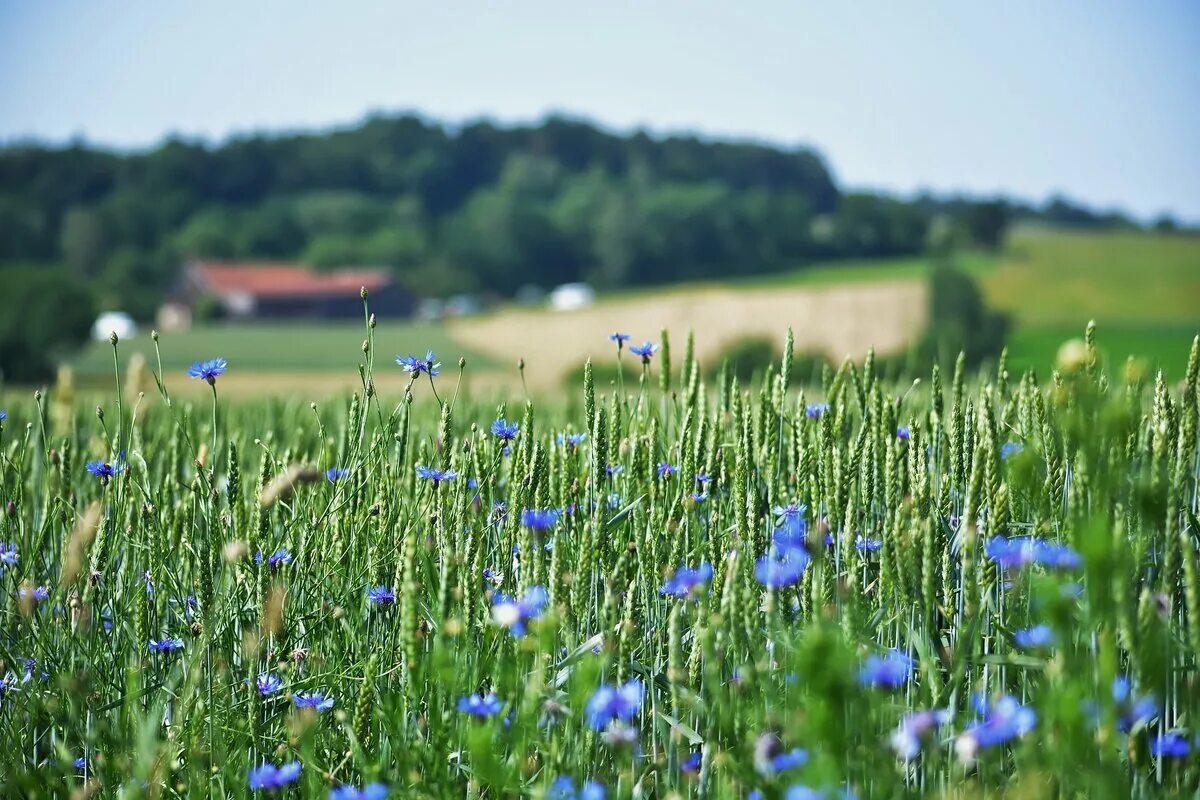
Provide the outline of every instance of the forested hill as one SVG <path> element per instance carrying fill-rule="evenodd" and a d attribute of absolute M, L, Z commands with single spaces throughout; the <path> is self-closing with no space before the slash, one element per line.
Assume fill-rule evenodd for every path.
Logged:
<path fill-rule="evenodd" d="M 388 265 L 421 295 L 485 289 L 507 294 L 530 282 L 544 286 L 581 278 L 606 287 L 761 272 L 800 265 L 809 260 L 911 253 L 957 240 L 994 245 L 1007 220 L 1066 212 L 1087 224 L 1124 224 L 1063 203 L 1040 210 L 1003 202 L 895 198 L 840 192 L 822 157 L 810 150 L 679 136 L 617 135 L 585 122 L 552 117 L 534 126 L 501 127 L 484 121 L 454 128 L 409 115 L 374 117 L 354 127 L 327 132 L 240 137 L 215 145 L 173 139 L 149 151 L 123 154 L 79 144 L 63 147 L 21 144 L 0 149 L 0 268 L 6 265 L 64 265 L 91 279 L 104 305 L 118 304 L 141 316 L 149 315 L 187 257 L 298 259 L 322 267 L 352 264 Z"/>

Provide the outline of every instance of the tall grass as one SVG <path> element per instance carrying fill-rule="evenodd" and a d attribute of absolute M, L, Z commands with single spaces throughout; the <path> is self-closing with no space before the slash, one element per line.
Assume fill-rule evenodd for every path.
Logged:
<path fill-rule="evenodd" d="M 592 780 L 612 797 L 919 797 L 1165 797 L 1196 793 L 1200 775 L 1193 756 L 1174 756 L 1197 732 L 1200 592 L 1196 547 L 1199 346 L 1194 341 L 1185 384 L 1144 384 L 1101 372 L 1092 341 L 1044 384 L 1031 375 L 932 375 L 916 383 L 886 384 L 876 377 L 872 357 L 827 373 L 819 385 L 794 385 L 789 337 L 782 363 L 748 385 L 701 373 L 689 341 L 664 373 L 668 341 L 645 363 L 623 351 L 623 375 L 612 391 L 598 391 L 587 369 L 580 404 L 488 403 L 458 392 L 453 364 L 436 378 L 416 372 L 402 396 L 379 397 L 372 382 L 392 354 L 376 355 L 373 319 L 366 319 L 359 393 L 328 407 L 288 399 L 224 404 L 217 377 L 208 403 L 182 404 L 169 391 L 181 378 L 155 367 L 156 396 L 114 397 L 93 411 L 53 392 L 12 406 L 0 436 L 4 558 L 0 775 L 3 796 L 246 797 L 254 768 L 299 763 L 299 779 L 273 792 L 324 798 L 334 786 L 385 783 L 396 797 L 542 797 Z M 490 432 L 497 417 L 520 424 L 511 443 Z M 111 479 L 84 470 L 96 459 L 115 467 Z M 1038 644 L 1018 645 L 1039 624 Z"/>

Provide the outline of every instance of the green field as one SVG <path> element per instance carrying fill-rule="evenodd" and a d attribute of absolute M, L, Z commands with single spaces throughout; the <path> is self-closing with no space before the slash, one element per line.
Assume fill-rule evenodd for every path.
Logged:
<path fill-rule="evenodd" d="M 189 330 L 162 334 L 160 340 L 164 371 L 168 373 L 186 370 L 194 361 L 220 356 L 228 360 L 232 369 L 256 372 L 309 372 L 343 371 L 359 356 L 365 326 L 360 322 L 220 325 L 198 326 Z M 379 358 L 389 361 L 396 355 L 423 354 L 432 348 L 448 367 L 463 355 L 480 368 L 493 364 L 484 354 L 466 350 L 449 338 L 440 326 L 433 323 L 383 321 L 375 331 Z M 83 380 L 113 375 L 112 347 L 106 342 L 93 342 L 72 365 Z M 143 355 L 151 366 L 156 365 L 154 346 L 148 331 L 120 344 L 121 367 L 135 352 Z"/>

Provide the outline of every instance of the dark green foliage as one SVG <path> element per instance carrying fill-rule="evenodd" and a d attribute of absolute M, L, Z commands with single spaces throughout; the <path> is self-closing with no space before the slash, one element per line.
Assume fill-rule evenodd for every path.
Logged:
<path fill-rule="evenodd" d="M 64 270 L 50 268 L 22 267 L 0 270 L 0 379 L 12 382 L 41 380 L 52 375 L 56 358 L 73 350 L 87 339 L 94 317 L 93 297 L 79 279 Z"/>

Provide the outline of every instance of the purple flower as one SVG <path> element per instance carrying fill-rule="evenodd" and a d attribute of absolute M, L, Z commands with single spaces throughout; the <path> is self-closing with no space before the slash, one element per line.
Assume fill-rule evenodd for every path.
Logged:
<path fill-rule="evenodd" d="M 1001 446 L 1000 455 L 1002 460 L 1006 460 L 1013 456 L 1020 454 L 1024 450 L 1024 446 L 1020 443 L 1016 442 L 1008 442 Z"/>
<path fill-rule="evenodd" d="M 1158 703 L 1152 695 L 1133 696 L 1129 679 L 1122 676 L 1114 680 L 1112 694 L 1117 714 L 1117 728 L 1127 734 L 1140 725 L 1149 724 L 1158 714 Z"/>
<path fill-rule="evenodd" d="M 869 539 L 858 535 L 855 539 L 855 548 L 860 552 L 875 552 L 881 549 L 883 542 L 879 539 Z"/>
<path fill-rule="evenodd" d="M 991 706 L 981 703 L 982 721 L 964 731 L 958 738 L 955 744 L 955 749 L 961 761 L 971 763 L 980 749 L 985 749 L 1005 743 L 1029 732 L 1035 726 L 1037 718 L 1033 710 L 1021 704 L 1016 698 L 1006 695 L 1001 697 Z"/>
<path fill-rule="evenodd" d="M 1055 642 L 1055 635 L 1052 629 L 1044 624 L 1039 624 L 1032 627 L 1017 631 L 1014 635 L 1014 640 L 1018 647 L 1025 649 L 1036 649 L 1048 647 Z"/>
<path fill-rule="evenodd" d="M 195 379 L 202 379 L 211 385 L 215 385 L 216 378 L 227 371 L 227 361 L 223 358 L 216 358 L 206 361 L 196 362 L 189 368 L 188 375 Z"/>
<path fill-rule="evenodd" d="M 552 783 L 545 795 L 545 800 L 605 800 L 605 788 L 597 782 L 589 780 L 577 791 L 573 780 L 567 776 L 561 776 Z"/>
<path fill-rule="evenodd" d="M 330 790 L 329 800 L 386 800 L 389 793 L 388 787 L 384 783 L 375 782 L 367 785 L 360 789 L 351 785 L 343 785 Z"/>
<path fill-rule="evenodd" d="M 288 549 L 284 548 L 280 548 L 266 559 L 267 564 L 270 569 L 274 571 L 288 564 L 292 561 L 292 555 Z M 255 557 L 255 561 L 258 565 L 263 563 L 263 555 L 260 550 Z"/>
<path fill-rule="evenodd" d="M 641 357 L 643 364 L 649 364 L 652 355 L 659 349 L 658 346 L 648 341 L 641 345 L 634 345 L 629 348 L 630 352 L 635 355 Z"/>
<path fill-rule="evenodd" d="M 255 685 L 261 696 L 268 696 L 282 690 L 282 681 L 278 676 L 267 673 L 261 673 L 256 677 Z"/>
<path fill-rule="evenodd" d="M 905 426 L 901 426 L 897 428 L 896 433 L 897 438 L 902 441 L 908 441 L 911 437 L 911 431 L 909 427 Z"/>
<path fill-rule="evenodd" d="M 535 585 L 529 588 L 521 599 L 500 593 L 494 594 L 492 604 L 492 617 L 497 624 L 507 629 L 515 636 L 520 637 L 525 635 L 528 623 L 540 616 L 549 600 L 545 587 Z"/>
<path fill-rule="evenodd" d="M 894 689 L 902 686 L 908 682 L 913 670 L 913 662 L 910 656 L 902 651 L 893 649 L 883 656 L 871 655 L 860 670 L 859 679 L 861 685 Z"/>
<path fill-rule="evenodd" d="M 806 417 L 810 419 L 819 419 L 831 409 L 827 403 L 811 403 L 806 405 L 805 412 Z"/>
<path fill-rule="evenodd" d="M 694 774 L 698 772 L 701 766 L 702 756 L 698 751 L 690 755 L 680 766 L 681 771 L 685 774 Z"/>
<path fill-rule="evenodd" d="M 1013 569 L 1036 563 L 1048 568 L 1066 570 L 1077 568 L 1083 563 L 1078 553 L 1068 546 L 1049 542 L 1033 537 L 1017 537 L 1009 539 L 996 535 L 985 546 L 985 554 L 999 566 L 1005 569 Z"/>
<path fill-rule="evenodd" d="M 478 718 L 489 718 L 499 713 L 505 705 L 494 692 L 486 695 L 481 693 L 460 698 L 457 705 L 458 711 L 465 713 Z"/>
<path fill-rule="evenodd" d="M 326 472 L 326 477 L 329 482 L 333 483 L 349 474 L 349 470 L 338 467 L 331 467 Z"/>
<path fill-rule="evenodd" d="M 1187 738 L 1175 732 L 1169 732 L 1158 736 L 1151 740 L 1150 749 L 1152 755 L 1161 758 L 1184 758 L 1191 752 L 1191 744 Z"/>
<path fill-rule="evenodd" d="M 902 720 L 898 728 L 891 733 L 890 740 L 891 746 L 899 758 L 909 761 L 915 759 L 920 752 L 924 743 L 943 725 L 950 721 L 952 714 L 946 710 L 924 710 L 907 715 Z"/>
<path fill-rule="evenodd" d="M 430 378 L 437 377 L 440 371 L 441 363 L 437 362 L 433 351 L 428 351 L 424 359 L 412 355 L 406 356 L 396 356 L 396 363 L 401 366 L 403 370 L 411 375 L 415 379 L 423 373 L 427 374 Z"/>
<path fill-rule="evenodd" d="M 19 559 L 19 553 L 15 544 L 11 544 L 0 542 L 0 573 L 1 575 L 5 567 L 11 567 L 16 565 Z"/>
<path fill-rule="evenodd" d="M 770 551 L 755 563 L 755 576 L 759 583 L 769 588 L 782 588 L 793 584 L 800 580 L 810 560 L 808 553 L 801 547 L 772 547 Z"/>
<path fill-rule="evenodd" d="M 587 438 L 586 433 L 573 433 L 567 434 L 559 433 L 556 438 L 557 443 L 561 445 L 565 444 L 570 447 L 576 447 L 583 443 Z"/>
<path fill-rule="evenodd" d="M 393 591 L 387 586 L 380 585 L 367 589 L 367 598 L 370 603 L 377 606 L 388 606 L 393 605 L 396 601 L 396 597 Z"/>
<path fill-rule="evenodd" d="M 248 785 L 251 790 L 274 790 L 282 788 L 298 780 L 302 765 L 298 762 L 292 762 L 284 765 L 278 766 L 267 763 L 253 769 L 249 773 Z"/>
<path fill-rule="evenodd" d="M 111 464 L 100 460 L 90 461 L 85 464 L 86 471 L 100 479 L 102 484 L 106 484 L 111 479 L 125 470 L 126 466 L 119 458 Z"/>
<path fill-rule="evenodd" d="M 626 333 L 615 332 L 610 334 L 608 338 L 612 341 L 617 343 L 618 347 L 620 347 L 632 337 Z"/>
<path fill-rule="evenodd" d="M 519 431 L 519 423 L 508 423 L 505 419 L 501 418 L 493 422 L 490 429 L 493 435 L 502 441 L 508 442 L 515 439 Z"/>
<path fill-rule="evenodd" d="M 805 505 L 790 502 L 788 505 L 774 508 L 776 530 L 773 539 L 774 543 L 777 548 L 805 547 L 805 540 L 807 532 L 806 509 Z"/>
<path fill-rule="evenodd" d="M 40 602 L 49 598 L 49 590 L 45 585 L 31 589 L 27 586 L 22 585 L 18 591 L 18 595 L 22 598 L 31 597 L 36 602 Z M 0 544 L 0 552 L 4 549 Z M 0 565 L 4 561 L 0 557 Z"/>
<path fill-rule="evenodd" d="M 166 654 L 180 650 L 184 648 L 184 643 L 181 638 L 173 637 L 167 637 L 160 640 L 150 640 L 148 643 L 148 651 Z"/>
<path fill-rule="evenodd" d="M 449 469 L 442 470 L 421 465 L 416 466 L 416 472 L 419 478 L 430 480 L 435 487 L 442 481 L 454 481 L 458 476 L 457 472 Z"/>
<path fill-rule="evenodd" d="M 675 574 L 663 584 L 660 590 L 661 594 L 682 598 L 698 596 L 713 577 L 713 567 L 707 563 L 702 563 L 696 568 L 685 566 L 679 567 Z"/>
<path fill-rule="evenodd" d="M 335 705 L 335 700 L 319 692 L 308 692 L 298 691 L 293 696 L 293 701 L 296 708 L 300 709 L 307 708 L 311 708 L 318 712 L 324 712 L 329 710 Z"/>
<path fill-rule="evenodd" d="M 640 680 L 633 679 L 620 686 L 601 685 L 588 701 L 585 711 L 586 720 L 589 726 L 596 730 L 602 730 L 614 721 L 630 722 L 638 713 L 644 700 L 645 689 Z"/>
<path fill-rule="evenodd" d="M 527 527 L 539 531 L 544 531 L 553 527 L 559 520 L 561 513 L 558 509 L 547 509 L 543 510 L 529 509 L 524 509 L 521 515 L 521 523 Z"/>
<path fill-rule="evenodd" d="M 668 478 L 678 472 L 678 467 L 667 462 L 659 462 L 656 468 L 656 472 L 660 478 Z"/>

